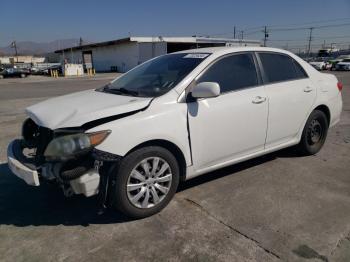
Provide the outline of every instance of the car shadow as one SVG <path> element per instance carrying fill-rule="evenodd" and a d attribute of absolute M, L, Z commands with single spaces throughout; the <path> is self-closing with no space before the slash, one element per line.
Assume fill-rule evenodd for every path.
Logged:
<path fill-rule="evenodd" d="M 180 184 L 178 190 L 180 192 L 188 189 L 195 186 L 222 178 L 226 176 L 231 175 L 252 167 L 257 166 L 262 164 L 276 159 L 277 158 L 289 158 L 302 157 L 298 151 L 294 147 L 290 148 L 284 149 L 271 153 L 236 164 L 216 170 L 199 176 Z"/>
<path fill-rule="evenodd" d="M 55 185 L 49 184 L 45 184 L 38 187 L 29 186 L 12 174 L 6 163 L 0 165 L 0 225 L 12 225 L 20 227 L 49 225 L 53 226 L 58 225 L 72 226 L 75 225 L 88 226 L 91 224 L 100 224 L 123 223 L 131 220 L 117 212 L 110 210 L 101 215 L 97 215 L 97 197 L 86 198 L 82 196 L 77 196 L 67 199 L 63 196 L 61 189 Z M 283 150 L 234 165 L 203 175 L 180 184 L 178 192 L 227 176 L 266 162 L 271 161 L 279 157 L 295 157 L 297 155 L 289 150 Z"/>
<path fill-rule="evenodd" d="M 179 184 L 178 191 L 179 192 L 181 192 L 196 186 L 198 186 L 205 183 L 211 182 L 216 180 L 230 175 L 234 175 L 234 174 L 244 170 L 264 163 L 272 160 L 276 158 L 270 157 L 261 157 L 233 165 L 216 170 L 199 176 Z"/>
<path fill-rule="evenodd" d="M 67 199 L 63 196 L 62 190 L 55 185 L 49 184 L 45 184 L 38 187 L 27 186 L 23 181 L 13 175 L 9 169 L 7 164 L 0 164 L 0 225 L 14 225 L 19 227 L 23 227 L 32 225 L 36 226 L 47 225 L 64 225 L 68 226 L 75 225 L 88 226 L 91 224 L 105 224 L 126 222 L 128 219 L 122 215 L 116 212 L 107 210 L 103 215 L 97 215 L 97 197 L 86 198 L 82 196 L 77 196 Z"/>

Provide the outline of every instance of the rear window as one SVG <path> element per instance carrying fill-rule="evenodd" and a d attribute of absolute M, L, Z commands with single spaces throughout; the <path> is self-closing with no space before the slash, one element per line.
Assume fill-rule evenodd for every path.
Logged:
<path fill-rule="evenodd" d="M 293 59 L 287 55 L 271 53 L 258 53 L 261 60 L 268 83 L 272 83 L 276 82 L 287 81 L 304 78 L 307 77 L 306 73 L 302 67 Z"/>

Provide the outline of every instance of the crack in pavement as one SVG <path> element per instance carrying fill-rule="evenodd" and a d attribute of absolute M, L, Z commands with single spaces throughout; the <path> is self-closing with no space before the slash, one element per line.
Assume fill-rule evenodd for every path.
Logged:
<path fill-rule="evenodd" d="M 237 229 L 226 223 L 220 219 L 213 215 L 209 212 L 203 207 L 198 203 L 190 199 L 186 198 L 184 198 L 185 201 L 198 208 L 216 221 L 233 231 L 237 233 L 247 239 L 255 243 L 256 245 L 267 253 L 271 255 L 280 260 L 281 258 L 279 255 L 272 251 L 262 246 L 259 241 L 255 240 L 254 238 L 250 237 L 244 233 Z"/>
<path fill-rule="evenodd" d="M 349 241 L 350 243 L 350 233 L 346 234 L 345 236 L 341 236 L 338 240 L 334 248 L 331 252 L 331 256 L 334 255 L 334 254 L 336 251 L 341 245 L 344 241 Z"/>

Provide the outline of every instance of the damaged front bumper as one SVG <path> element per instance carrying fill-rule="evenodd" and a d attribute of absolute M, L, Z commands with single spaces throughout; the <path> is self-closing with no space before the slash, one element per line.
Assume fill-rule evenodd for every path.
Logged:
<path fill-rule="evenodd" d="M 28 185 L 35 186 L 39 186 L 40 184 L 38 171 L 37 171 L 35 166 L 33 160 L 23 155 L 21 144 L 21 140 L 17 139 L 10 143 L 8 147 L 7 152 L 8 165 L 10 169 L 16 176 L 25 181 Z"/>
<path fill-rule="evenodd" d="M 73 165 L 71 169 L 64 168 L 64 163 L 45 163 L 40 166 L 36 166 L 34 154 L 28 154 L 24 151 L 27 149 L 23 145 L 23 140 L 19 139 L 15 139 L 9 145 L 7 151 L 8 165 L 13 174 L 25 181 L 28 185 L 35 186 L 40 186 L 40 180 L 54 180 L 60 185 L 64 192 L 64 196 L 70 196 L 74 194 L 82 194 L 88 197 L 98 194 L 100 190 L 100 184 L 101 176 L 99 172 L 99 167 L 103 163 L 105 155 L 100 153 L 94 153 L 89 164 L 84 166 L 84 169 L 78 169 L 82 162 L 77 161 L 73 161 Z M 63 177 L 62 173 L 66 173 L 71 172 L 74 176 L 69 178 Z"/>

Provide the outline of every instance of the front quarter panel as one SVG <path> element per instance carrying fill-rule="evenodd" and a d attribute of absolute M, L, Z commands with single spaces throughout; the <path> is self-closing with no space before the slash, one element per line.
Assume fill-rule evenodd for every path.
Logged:
<path fill-rule="evenodd" d="M 172 95 L 177 94 L 170 101 L 162 97 L 154 99 L 150 106 L 146 109 L 133 115 L 104 124 L 89 130 L 86 132 L 93 132 L 101 130 L 111 130 L 111 133 L 104 142 L 96 147 L 97 149 L 124 157 L 128 152 L 140 144 L 154 140 L 165 140 L 174 144 L 181 150 L 185 158 L 187 166 L 191 165 L 191 161 L 189 144 L 187 126 L 187 107 L 185 103 L 177 103 L 176 100 L 178 95 L 175 91 Z"/>

